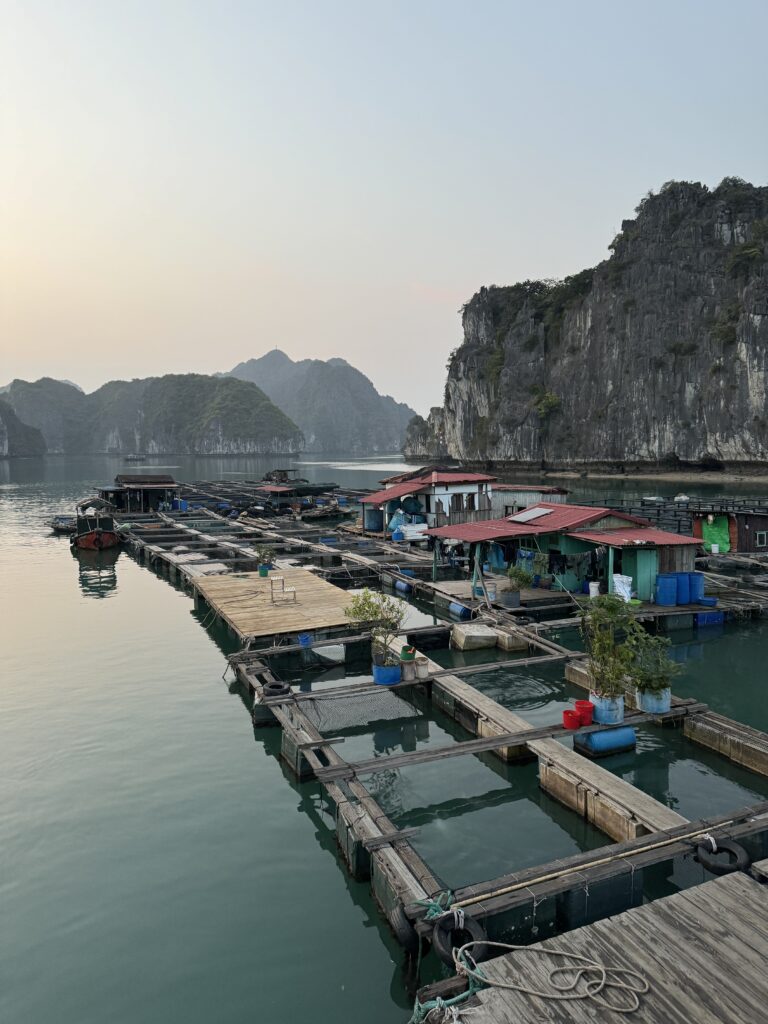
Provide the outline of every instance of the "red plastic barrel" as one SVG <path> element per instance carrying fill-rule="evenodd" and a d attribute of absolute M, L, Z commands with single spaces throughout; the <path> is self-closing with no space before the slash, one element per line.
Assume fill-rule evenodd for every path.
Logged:
<path fill-rule="evenodd" d="M 579 716 L 581 725 L 590 725 L 593 721 L 594 706 L 590 700 L 577 700 L 575 703 L 575 709 Z"/>
<path fill-rule="evenodd" d="M 582 723 L 579 712 L 569 709 L 563 711 L 563 724 L 566 729 L 573 730 L 578 729 Z"/>

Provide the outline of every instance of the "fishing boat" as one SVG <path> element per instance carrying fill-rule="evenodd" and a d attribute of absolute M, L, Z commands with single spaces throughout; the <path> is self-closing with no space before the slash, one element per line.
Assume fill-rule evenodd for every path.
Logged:
<path fill-rule="evenodd" d="M 103 550 L 115 547 L 122 541 L 116 529 L 112 513 L 113 509 L 109 503 L 97 498 L 90 498 L 78 504 L 75 530 L 71 538 L 71 544 L 73 548 L 90 550 Z"/>
<path fill-rule="evenodd" d="M 56 534 L 72 534 L 75 532 L 77 523 L 76 516 L 69 514 L 59 514 L 46 521 L 46 525 Z"/>
<path fill-rule="evenodd" d="M 144 453 L 132 453 L 124 456 L 124 461 L 129 462 L 144 462 L 148 456 Z"/>

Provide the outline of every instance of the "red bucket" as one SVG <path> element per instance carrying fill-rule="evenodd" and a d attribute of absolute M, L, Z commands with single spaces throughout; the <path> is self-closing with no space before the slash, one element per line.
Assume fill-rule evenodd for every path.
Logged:
<path fill-rule="evenodd" d="M 579 716 L 580 720 L 580 724 L 585 726 L 592 724 L 593 720 L 594 706 L 590 700 L 577 700 L 575 703 L 576 712 Z"/>
<path fill-rule="evenodd" d="M 563 711 L 563 724 L 566 729 L 575 730 L 579 728 L 582 723 L 579 713 L 573 710 L 568 709 Z"/>

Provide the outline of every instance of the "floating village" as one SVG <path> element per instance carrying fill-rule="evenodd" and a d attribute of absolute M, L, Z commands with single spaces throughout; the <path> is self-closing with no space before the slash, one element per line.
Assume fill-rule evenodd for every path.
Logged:
<path fill-rule="evenodd" d="M 390 476 L 373 492 L 309 482 L 278 468 L 261 480 L 179 480 L 138 470 L 124 473 L 48 524 L 69 538 L 76 556 L 107 561 L 117 547 L 189 594 L 204 626 L 226 636 L 231 677 L 256 731 L 279 730 L 281 761 L 296 785 L 319 785 L 323 807 L 306 809 L 333 824 L 341 868 L 367 884 L 399 944 L 413 999 L 412 1022 L 467 1021 L 477 1024 L 608 1021 L 735 1022 L 768 1020 L 768 799 L 690 818 L 645 790 L 641 748 L 650 736 L 658 759 L 689 745 L 699 749 L 712 773 L 735 766 L 768 793 L 768 734 L 716 711 L 695 695 L 677 696 L 671 641 L 682 633 L 715 642 L 727 622 L 758 620 L 768 613 L 768 498 L 658 498 L 574 503 L 564 487 L 506 482 L 486 473 L 435 465 Z M 428 778 L 429 803 L 407 814 L 392 780 Z M 552 682 L 534 713 L 520 713 L 518 690 L 532 672 Z M 430 828 L 437 821 L 460 822 L 471 810 L 475 825 L 457 833 L 462 857 Z M 553 837 L 550 857 L 530 856 L 528 832 L 535 832 L 538 851 L 560 830 L 581 850 L 564 856 Z M 508 829 L 478 831 L 476 811 L 506 806 Z M 467 767 L 465 788 L 453 793 L 442 765 L 457 758 Z M 486 878 L 483 851 L 489 847 L 509 870 Z M 542 798 L 523 797 L 515 782 L 524 777 Z"/>

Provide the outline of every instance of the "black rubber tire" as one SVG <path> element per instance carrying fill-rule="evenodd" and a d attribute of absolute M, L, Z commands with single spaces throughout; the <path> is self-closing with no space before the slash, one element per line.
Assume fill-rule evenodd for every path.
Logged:
<path fill-rule="evenodd" d="M 739 871 L 747 871 L 751 864 L 751 858 L 742 845 L 729 840 L 717 840 L 718 852 L 727 852 L 730 860 L 726 863 L 718 862 L 709 845 L 701 842 L 697 847 L 696 858 L 706 870 L 717 876 L 721 876 Z"/>
<path fill-rule="evenodd" d="M 419 938 L 414 926 L 405 913 L 404 909 L 402 904 L 397 904 L 389 916 L 390 924 L 399 943 L 409 954 L 416 955 L 419 949 Z"/>
<path fill-rule="evenodd" d="M 291 687 L 287 684 L 283 682 L 279 682 L 275 681 L 266 683 L 263 688 L 263 693 L 265 698 L 270 698 L 288 696 L 291 692 Z"/>
<path fill-rule="evenodd" d="M 453 914 L 449 911 L 436 920 L 432 935 L 432 947 L 441 961 L 448 966 L 454 967 L 452 952 L 453 948 L 458 948 L 470 942 L 481 942 L 487 938 L 484 930 L 477 920 L 465 914 L 463 928 L 457 928 Z M 489 946 L 482 945 L 473 947 L 471 954 L 474 960 L 479 962 L 488 958 L 491 953 Z"/>

